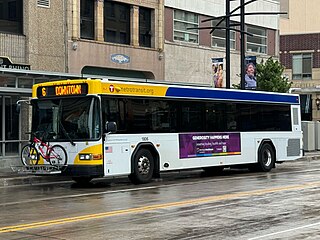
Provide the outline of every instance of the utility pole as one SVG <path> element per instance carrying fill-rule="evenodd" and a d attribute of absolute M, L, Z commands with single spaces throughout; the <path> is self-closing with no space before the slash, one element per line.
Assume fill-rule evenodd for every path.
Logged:
<path fill-rule="evenodd" d="M 229 89 L 230 89 L 230 66 L 231 68 L 230 59 L 230 0 L 226 0 L 226 68 L 225 66 L 226 72 L 226 88 Z"/>
<path fill-rule="evenodd" d="M 242 0 L 240 2 L 240 39 L 240 57 L 241 65 L 240 63 L 241 71 L 241 78 L 240 85 L 241 89 L 245 89 L 245 54 L 246 50 L 245 45 L 245 2 L 246 1 Z"/>

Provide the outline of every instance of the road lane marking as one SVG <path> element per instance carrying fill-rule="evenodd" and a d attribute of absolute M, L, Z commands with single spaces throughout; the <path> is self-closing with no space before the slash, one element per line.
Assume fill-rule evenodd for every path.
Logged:
<path fill-rule="evenodd" d="M 37 228 L 64 224 L 97 219 L 123 215 L 130 214 L 135 214 L 150 211 L 168 208 L 177 207 L 182 207 L 190 205 L 196 205 L 228 200 L 252 196 L 256 196 L 284 191 L 291 191 L 304 189 L 309 188 L 318 187 L 320 186 L 320 182 L 312 182 L 303 184 L 265 189 L 249 191 L 245 192 L 233 193 L 216 196 L 211 196 L 207 197 L 199 198 L 176 202 L 171 202 L 162 204 L 158 204 L 140 207 L 112 211 L 93 214 L 84 215 L 75 217 L 64 218 L 52 220 L 15 225 L 10 226 L 0 227 L 0 234 L 4 233 L 20 231 Z"/>
<path fill-rule="evenodd" d="M 265 238 L 270 237 L 281 234 L 290 232 L 302 229 L 311 228 L 315 226 L 316 226 L 320 225 L 320 222 L 318 222 L 316 223 L 310 224 L 298 227 L 285 230 L 281 231 L 268 234 L 260 236 L 254 237 L 247 240 L 250 240 L 265 239 Z"/>
<path fill-rule="evenodd" d="M 44 198 L 44 197 L 33 199 L 25 199 L 22 201 L 13 201 L 2 203 L 0 203 L 0 207 L 3 207 L 11 205 L 23 204 L 35 202 L 46 201 L 50 201 L 59 199 L 63 199 L 83 197 L 87 197 L 96 195 L 100 195 L 116 193 L 131 192 L 151 189 L 164 188 L 186 185 L 191 185 L 211 182 L 216 183 L 222 181 L 230 180 L 245 179 L 261 177 L 267 177 L 275 175 L 279 176 L 281 174 L 286 174 L 307 173 L 320 171 L 320 169 L 315 169 L 313 170 L 305 170 L 288 172 L 274 173 L 268 173 L 268 175 L 257 175 L 233 176 L 234 177 L 225 176 L 221 178 L 217 178 L 204 180 L 198 180 L 193 182 L 175 183 L 166 183 L 166 185 L 161 185 L 145 187 L 139 187 L 129 188 L 118 190 L 111 190 L 99 192 L 84 193 L 78 194 L 67 195 L 52 197 L 48 197 Z M 38 184 L 32 186 L 43 185 L 47 185 L 42 183 Z M 11 186 L 14 187 L 19 187 L 17 186 Z M 21 185 L 18 186 L 21 187 Z"/>

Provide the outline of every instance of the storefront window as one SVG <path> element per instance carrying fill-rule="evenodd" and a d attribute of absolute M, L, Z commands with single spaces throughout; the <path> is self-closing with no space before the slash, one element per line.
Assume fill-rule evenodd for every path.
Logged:
<path fill-rule="evenodd" d="M 36 82 L 34 82 L 35 84 L 47 82 L 51 80 L 49 79 L 37 79 L 33 80 Z"/>
<path fill-rule="evenodd" d="M 14 96 L 10 97 L 6 97 L 5 100 L 5 120 L 6 118 L 5 127 L 6 131 L 5 134 L 5 139 L 8 140 L 18 140 L 19 120 L 19 116 L 16 110 L 16 102 L 18 99 L 18 97 Z"/>
<path fill-rule="evenodd" d="M 18 88 L 27 88 L 31 89 L 33 85 L 33 79 L 20 78 L 19 80 L 18 78 Z"/>
<path fill-rule="evenodd" d="M 13 156 L 17 155 L 17 154 L 19 151 L 19 143 L 17 142 L 8 142 L 10 143 L 6 143 L 5 152 L 6 152 L 6 156 Z"/>
<path fill-rule="evenodd" d="M 10 77 L 6 76 L 2 77 L 0 75 L 0 87 L 11 87 L 15 88 L 16 86 L 16 78 L 14 77 Z"/>

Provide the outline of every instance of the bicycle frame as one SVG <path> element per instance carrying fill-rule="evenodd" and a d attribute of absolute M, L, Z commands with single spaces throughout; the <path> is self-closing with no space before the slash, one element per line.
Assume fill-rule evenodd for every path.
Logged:
<path fill-rule="evenodd" d="M 33 144 L 39 154 L 47 161 L 48 161 L 50 157 L 49 154 L 50 151 L 52 147 L 48 142 L 48 144 L 45 142 L 34 136 L 33 140 L 31 144 Z"/>

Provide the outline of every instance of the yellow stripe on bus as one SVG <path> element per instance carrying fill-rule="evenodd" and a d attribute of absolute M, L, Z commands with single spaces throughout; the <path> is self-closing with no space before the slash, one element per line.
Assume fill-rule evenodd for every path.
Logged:
<path fill-rule="evenodd" d="M 114 83 L 103 83 L 102 88 L 102 93 L 106 94 L 127 95 L 146 96 L 150 96 L 161 97 L 165 96 L 168 89 L 168 87 L 160 86 L 156 86 L 136 84 L 128 84 L 118 83 L 112 82 Z"/>

